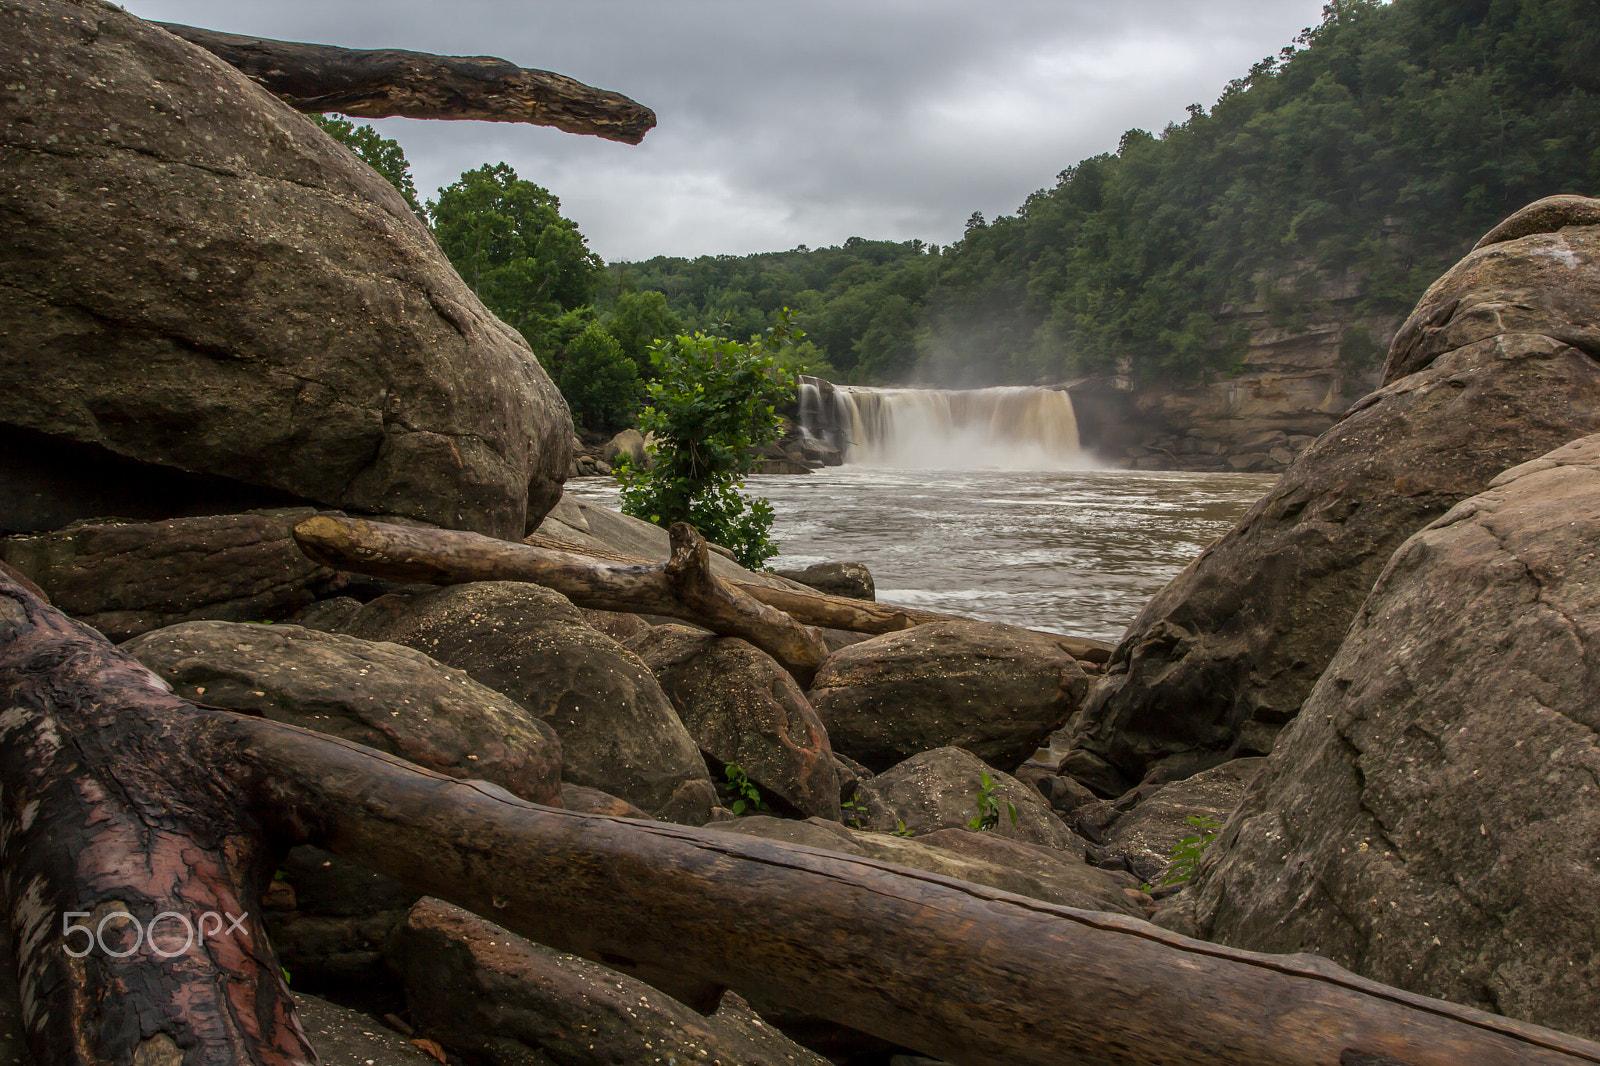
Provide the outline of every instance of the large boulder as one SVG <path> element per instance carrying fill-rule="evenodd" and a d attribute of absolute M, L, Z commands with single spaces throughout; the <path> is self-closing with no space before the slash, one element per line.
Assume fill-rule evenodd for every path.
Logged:
<path fill-rule="evenodd" d="M 211 621 L 182 623 L 133 638 L 121 646 L 186 698 L 306 728 L 378 749 L 450 777 L 488 780 L 532 802 L 560 806 L 562 750 L 555 732 L 513 700 L 412 649 L 288 625 L 262 625 Z"/>
<path fill-rule="evenodd" d="M 345 584 L 344 576 L 309 559 L 290 536 L 293 525 L 317 512 L 310 508 L 288 508 L 240 514 L 171 519 L 157 522 L 111 521 L 81 522 L 56 531 L 0 538 L 0 559 L 34 580 L 60 609 L 117 641 L 160 627 L 192 620 L 281 621 Z"/>
<path fill-rule="evenodd" d="M 404 975 L 409 1013 L 424 1035 L 487 1066 L 533 1066 L 552 1062 L 572 1066 L 657 1066 L 668 1063 L 721 1063 L 727 1066 L 829 1066 L 825 1061 L 764 1024 L 737 995 L 725 994 L 717 1011 L 707 1017 L 646 984 L 592 962 L 529 942 L 453 905 L 429 898 L 418 902 L 397 934 L 395 962 Z"/>
<path fill-rule="evenodd" d="M 657 626 L 629 645 L 653 672 L 702 752 L 719 767 L 738 765 L 760 789 L 765 799 L 803 817 L 815 815 L 836 819 L 840 817 L 840 789 L 827 733 L 794 678 L 766 653 L 739 638 L 723 637 L 682 626 Z"/>
<path fill-rule="evenodd" d="M 717 797 L 699 750 L 648 667 L 629 650 L 585 623 L 580 611 L 558 593 L 531 583 L 485 582 L 443 588 L 407 598 L 391 594 L 368 603 L 340 626 L 342 631 L 373 640 L 390 641 L 417 649 L 507 696 L 550 725 L 561 738 L 565 780 L 610 793 L 659 816 L 699 824 L 707 819 Z"/>
<path fill-rule="evenodd" d="M 1378 981 L 1587 1036 L 1600 1036 L 1593 991 L 1600 982 L 1600 713 L 1595 697 L 1600 657 L 1600 436 L 1593 435 L 1508 472 L 1406 542 L 1380 576 L 1341 648 L 1201 865 L 1191 908 L 1198 933 L 1230 944 L 1270 952 L 1313 951 Z"/>
<path fill-rule="evenodd" d="M 949 745 L 960 746 L 999 769 L 1012 771 L 1037 750 L 1041 742 L 1073 713 L 1088 687 L 1088 679 L 1077 661 L 1046 634 L 1000 624 L 964 621 L 931 623 L 840 648 L 823 663 L 808 694 L 835 748 L 877 772 L 920 752 Z"/>
<path fill-rule="evenodd" d="M 1072 745 L 1110 765 L 1102 790 L 1135 784 L 1147 774 L 1176 778 L 1237 753 L 1265 754 L 1281 726 L 1293 717 L 1334 653 L 1383 564 L 1406 537 L 1488 484 L 1499 472 L 1600 427 L 1600 338 L 1592 324 L 1600 314 L 1600 225 L 1592 201 L 1574 197 L 1554 205 L 1540 203 L 1508 221 L 1431 288 L 1396 338 L 1382 388 L 1362 400 L 1296 460 L 1265 498 L 1150 602 L 1131 626 L 1073 726 Z"/>
<path fill-rule="evenodd" d="M 305 118 L 208 53 L 101 0 L 23 0 L 0 7 L 0 69 L 28 72 L 0 83 L 0 111 L 13 118 L 0 138 L 0 273 L 0 338 L 7 355 L 0 363 L 0 529 L 33 530 L 106 513 L 158 518 L 190 513 L 198 497 L 256 495 L 256 506 L 288 500 L 408 517 L 499 536 L 522 536 L 532 485 L 537 519 L 554 500 L 570 458 L 571 422 L 564 403 L 521 337 L 483 307 L 394 188 Z"/>

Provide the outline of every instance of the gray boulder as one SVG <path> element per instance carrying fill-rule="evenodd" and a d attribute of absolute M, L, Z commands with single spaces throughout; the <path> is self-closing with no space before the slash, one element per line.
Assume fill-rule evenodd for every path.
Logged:
<path fill-rule="evenodd" d="M 374 600 L 341 625 L 343 631 L 372 640 L 390 641 L 417 649 L 516 701 L 555 730 L 562 740 L 564 778 L 571 783 L 598 789 L 626 800 L 658 816 L 700 825 L 708 816 L 716 795 L 700 752 L 648 667 L 632 652 L 585 623 L 579 610 L 560 594 L 535 584 L 487 581 L 444 588 L 407 598 L 393 595 Z"/>
<path fill-rule="evenodd" d="M 997 820 L 990 831 L 999 836 L 1082 854 L 1083 844 L 1053 812 L 1037 790 L 993 769 L 970 753 L 955 747 L 943 747 L 919 754 L 857 786 L 856 794 L 865 809 L 865 828 L 885 833 L 901 830 L 920 835 L 942 829 L 967 829 L 982 812 L 983 778 L 987 773 Z"/>
<path fill-rule="evenodd" d="M 1006 625 L 978 622 L 939 622 L 880 636 L 837 650 L 820 667 L 808 694 L 835 748 L 877 772 L 920 752 L 951 745 L 962 747 L 996 768 L 1011 771 L 1032 755 L 1051 731 L 1067 721 L 1088 688 L 1088 679 L 1078 662 L 1046 635 Z"/>
<path fill-rule="evenodd" d="M 293 525 L 317 512 L 309 507 L 149 522 L 84 521 L 56 531 L 0 538 L 0 559 L 36 582 L 60 609 L 117 641 L 157 628 L 191 620 L 281 621 L 344 585 L 344 576 L 307 558 L 289 535 Z"/>
<path fill-rule="evenodd" d="M 0 68 L 28 73 L 0 85 L 0 112 L 16 117 L 0 150 L 0 213 L 8 219 L 0 253 L 0 330 L 8 352 L 0 363 L 1 529 L 35 530 L 136 505 L 139 518 L 179 516 L 212 495 L 255 497 L 255 506 L 288 500 L 412 518 L 515 538 L 554 501 L 570 455 L 571 422 L 563 401 L 520 336 L 482 307 L 394 188 L 305 118 L 210 54 L 99 0 L 23 0 L 0 10 Z"/>
<path fill-rule="evenodd" d="M 403 971 L 410 1014 L 422 1032 L 452 1050 L 492 1066 L 532 1066 L 549 1062 L 573 1066 L 660 1066 L 665 1063 L 721 1063 L 725 1066 L 828 1066 L 827 1061 L 795 1044 L 761 1021 L 737 995 L 725 994 L 717 1011 L 707 1017 L 646 984 L 587 960 L 534 944 L 464 910 L 427 897 L 414 907 L 397 936 L 396 965 Z"/>
<path fill-rule="evenodd" d="M 657 626 L 630 645 L 652 671 L 704 755 L 718 766 L 738 765 L 760 789 L 765 800 L 801 816 L 840 817 L 840 789 L 827 733 L 794 678 L 769 655 L 740 638 L 723 637 L 682 626 Z"/>
<path fill-rule="evenodd" d="M 1072 744 L 1105 761 L 1116 774 L 1096 788 L 1128 787 L 1147 775 L 1177 778 L 1237 754 L 1266 754 L 1281 726 L 1292 718 L 1337 649 L 1379 570 L 1406 537 L 1484 487 L 1500 472 L 1600 427 L 1600 335 L 1592 325 L 1600 311 L 1600 230 L 1591 201 L 1567 197 L 1566 206 L 1537 205 L 1502 225 L 1508 239 L 1488 239 L 1432 287 L 1396 337 L 1382 388 L 1357 403 L 1294 462 L 1265 498 L 1150 602 L 1129 629 L 1073 727 Z"/>
<path fill-rule="evenodd" d="M 1223 942 L 1266 952 L 1313 951 L 1375 980 L 1593 1038 L 1600 1035 L 1593 994 L 1600 981 L 1600 741 L 1600 713 L 1594 697 L 1600 662 L 1600 436 L 1593 435 L 1510 471 L 1408 540 L 1389 562 L 1296 722 L 1286 731 L 1200 869 L 1191 910 L 1197 932 Z"/>

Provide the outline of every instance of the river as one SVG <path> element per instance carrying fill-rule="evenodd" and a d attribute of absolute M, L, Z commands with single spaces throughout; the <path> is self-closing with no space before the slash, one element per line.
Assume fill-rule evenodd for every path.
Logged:
<path fill-rule="evenodd" d="M 1146 602 L 1209 543 L 1230 528 L 1276 479 L 1274 475 L 1088 470 L 1017 471 L 901 469 L 848 465 L 801 475 L 770 475 L 747 478 L 746 490 L 769 499 L 775 512 L 774 536 L 782 552 L 769 566 L 792 569 L 823 561 L 860 561 L 873 572 L 879 600 L 1115 642 Z M 569 494 L 615 508 L 618 488 L 611 478 L 578 478 L 566 483 Z"/>

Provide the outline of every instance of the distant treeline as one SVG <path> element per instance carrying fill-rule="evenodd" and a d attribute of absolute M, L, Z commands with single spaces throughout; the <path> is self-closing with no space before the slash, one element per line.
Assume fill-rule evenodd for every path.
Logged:
<path fill-rule="evenodd" d="M 947 247 L 850 239 L 843 246 L 735 257 L 659 258 L 609 266 L 598 306 L 656 291 L 682 323 L 747 336 L 771 326 L 780 307 L 792 307 L 816 348 L 812 362 L 839 379 L 873 384 L 933 379 L 954 384 L 1027 383 L 1110 369 L 1126 356 L 1140 377 L 1190 378 L 1234 364 L 1243 340 L 1215 317 L 1229 305 L 1265 301 L 1289 323 L 1314 311 L 1315 275 L 1352 271 L 1363 311 L 1404 313 L 1439 274 L 1500 218 L 1527 202 L 1556 192 L 1600 192 L 1600 21 L 1591 0 L 1338 0 L 1325 6 L 1323 22 L 1228 85 L 1212 109 L 1190 104 L 1188 120 L 1155 134 L 1132 129 L 1115 152 L 1079 161 L 1009 216 L 969 219 L 963 239 Z"/>

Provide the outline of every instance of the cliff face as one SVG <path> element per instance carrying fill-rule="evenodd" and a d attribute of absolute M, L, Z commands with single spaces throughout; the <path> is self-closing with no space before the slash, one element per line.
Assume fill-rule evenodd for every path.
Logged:
<path fill-rule="evenodd" d="M 1399 324 L 1399 317 L 1356 314 L 1357 278 L 1307 275 L 1277 281 L 1273 297 L 1263 302 L 1224 308 L 1217 317 L 1221 334 L 1242 328 L 1248 340 L 1236 374 L 1195 383 L 1139 382 L 1124 374 L 1088 378 L 1070 386 L 1085 446 L 1109 464 L 1141 469 L 1195 469 L 1278 472 L 1341 416 L 1350 404 L 1376 387 L 1383 355 Z M 1295 290 L 1292 304 L 1277 294 Z"/>

